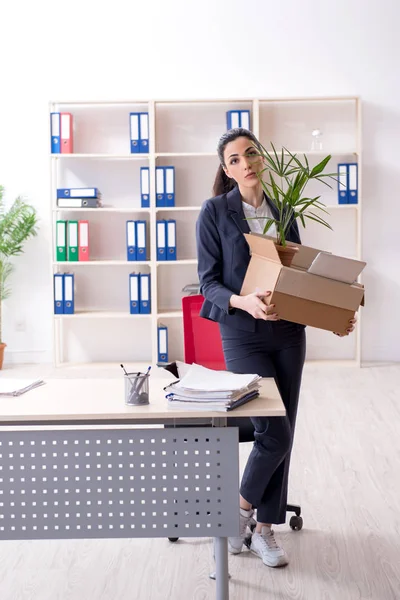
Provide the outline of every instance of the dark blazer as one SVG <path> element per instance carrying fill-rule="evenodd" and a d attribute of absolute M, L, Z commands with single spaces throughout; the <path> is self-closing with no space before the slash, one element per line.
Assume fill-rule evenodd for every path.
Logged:
<path fill-rule="evenodd" d="M 256 320 L 247 312 L 229 307 L 229 301 L 232 294 L 239 295 L 250 259 L 249 247 L 243 233 L 251 233 L 243 211 L 241 195 L 238 186 L 230 192 L 207 200 L 203 205 L 196 224 L 196 236 L 198 260 L 198 272 L 200 284 L 200 290 L 205 299 L 200 313 L 202 317 L 246 331 L 255 331 Z M 297 223 L 294 219 L 286 236 L 289 241 L 301 244 Z M 270 199 L 265 197 L 275 218 L 279 215 Z"/>

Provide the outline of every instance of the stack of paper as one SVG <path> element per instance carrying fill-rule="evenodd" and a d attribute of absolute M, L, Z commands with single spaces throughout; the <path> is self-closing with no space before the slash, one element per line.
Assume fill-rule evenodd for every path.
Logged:
<path fill-rule="evenodd" d="M 196 364 L 192 364 L 186 369 L 184 374 L 179 381 L 174 382 L 166 387 L 168 403 L 171 408 L 219 411 L 229 411 L 251 400 L 259 395 L 259 381 L 261 377 L 255 374 L 235 374 L 231 372 L 211 370 Z"/>
<path fill-rule="evenodd" d="M 33 380 L 23 379 L 19 380 L 11 379 L 0 379 L 0 397 L 5 396 L 19 396 L 24 393 L 39 386 L 44 384 L 44 381 L 39 379 Z"/>

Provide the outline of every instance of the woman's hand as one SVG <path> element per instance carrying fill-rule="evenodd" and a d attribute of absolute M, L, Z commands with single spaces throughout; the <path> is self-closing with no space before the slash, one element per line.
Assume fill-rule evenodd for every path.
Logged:
<path fill-rule="evenodd" d="M 262 299 L 267 297 L 271 294 L 270 290 L 266 292 L 257 292 L 243 296 L 233 295 L 230 300 L 230 305 L 235 308 L 238 308 L 247 312 L 252 316 L 257 319 L 276 321 L 279 320 L 279 316 L 274 311 L 275 305 L 266 305 Z"/>
<path fill-rule="evenodd" d="M 354 331 L 357 319 L 355 316 L 353 319 L 349 320 L 349 326 L 347 329 L 345 334 L 338 333 L 334 332 L 334 334 L 340 337 L 344 337 L 350 334 L 350 333 Z"/>

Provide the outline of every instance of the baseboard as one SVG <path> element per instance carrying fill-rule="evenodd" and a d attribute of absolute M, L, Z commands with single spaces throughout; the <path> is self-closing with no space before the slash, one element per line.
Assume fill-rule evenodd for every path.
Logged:
<path fill-rule="evenodd" d="M 39 364 L 48 363 L 52 362 L 51 352 L 44 350 L 18 350 L 8 349 L 6 346 L 4 354 L 4 366 L 10 365 L 31 364 Z"/>

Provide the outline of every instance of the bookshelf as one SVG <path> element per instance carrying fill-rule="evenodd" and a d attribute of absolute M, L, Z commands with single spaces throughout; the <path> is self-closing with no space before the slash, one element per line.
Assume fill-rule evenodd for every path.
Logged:
<path fill-rule="evenodd" d="M 51 194 L 51 273 L 73 272 L 75 276 L 75 315 L 53 315 L 54 360 L 57 366 L 118 362 L 157 364 L 157 326 L 162 323 L 168 327 L 169 360 L 183 359 L 182 287 L 198 281 L 195 236 L 195 225 L 202 203 L 212 196 L 212 186 L 218 165 L 215 145 L 226 128 L 226 111 L 236 109 L 251 111 L 251 129 L 266 147 L 272 141 L 278 149 L 286 145 L 292 152 L 308 154 L 311 165 L 332 153 L 331 170 L 335 171 L 340 162 L 358 162 L 358 204 L 338 204 L 337 188 L 309 189 L 310 193 L 322 194 L 322 201 L 327 205 L 333 232 L 312 224 L 300 230 L 303 243 L 353 258 L 361 258 L 362 186 L 361 103 L 358 97 L 329 97 L 321 98 L 171 100 L 152 100 L 109 102 L 51 102 L 49 112 L 71 112 L 74 119 L 74 154 L 50 154 Z M 338 338 L 328 332 L 307 328 L 307 361 L 334 361 L 360 365 L 361 309 L 355 334 L 345 338 Z M 89 221 L 91 261 L 86 262 L 57 262 L 55 254 L 55 231 L 57 219 L 72 220 L 85 219 Z M 61 187 L 96 187 L 102 192 L 103 208 L 59 209 L 56 203 L 56 190 Z M 130 315 L 129 310 L 128 280 L 131 272 L 150 273 L 152 315 Z M 145 261 L 126 261 L 125 225 L 127 219 L 145 219 L 147 223 L 147 255 Z M 160 219 L 175 219 L 177 224 L 177 260 L 161 262 L 156 259 L 156 222 Z M 149 154 L 130 154 L 129 135 L 129 112 L 149 112 Z M 155 207 L 155 166 L 175 166 L 175 207 Z M 140 196 L 140 169 L 143 165 L 150 168 L 150 208 L 142 208 Z M 316 127 L 322 131 L 322 149 L 312 150 L 312 131 Z"/>

